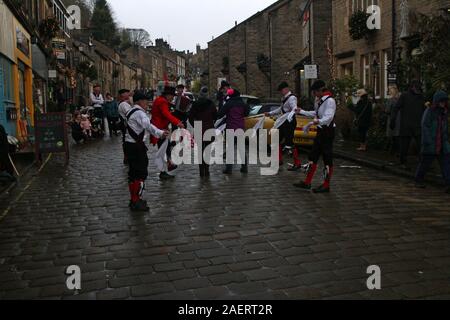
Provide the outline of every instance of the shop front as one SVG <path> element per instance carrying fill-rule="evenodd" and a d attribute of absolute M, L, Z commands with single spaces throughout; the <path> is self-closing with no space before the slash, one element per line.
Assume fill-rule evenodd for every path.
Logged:
<path fill-rule="evenodd" d="M 13 32 L 2 32 L 5 30 L 13 30 L 13 24 L 14 18 L 12 13 L 6 5 L 2 2 L 0 2 L 0 30 L 2 30 L 0 33 L 0 123 L 9 135 L 16 136 L 17 130 L 17 113 L 15 95 L 15 89 L 13 73 L 15 62 L 15 42 Z"/>
<path fill-rule="evenodd" d="M 20 23 L 17 19 L 14 19 L 15 59 L 16 63 L 13 68 L 13 72 L 15 92 L 15 100 L 17 111 L 17 137 L 24 145 L 28 145 L 34 142 L 34 115 L 33 92 L 33 79 L 30 35 Z"/>

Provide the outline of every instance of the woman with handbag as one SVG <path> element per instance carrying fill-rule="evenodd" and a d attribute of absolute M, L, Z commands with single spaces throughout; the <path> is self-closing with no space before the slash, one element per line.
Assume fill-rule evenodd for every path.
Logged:
<path fill-rule="evenodd" d="M 356 106 L 352 105 L 349 105 L 350 110 L 351 110 L 356 114 L 356 118 L 354 122 L 355 126 L 357 127 L 360 139 L 360 147 L 356 150 L 366 152 L 367 150 L 367 135 L 371 125 L 373 112 L 372 105 L 367 92 L 364 88 L 357 91 L 357 96 L 359 100 Z"/>

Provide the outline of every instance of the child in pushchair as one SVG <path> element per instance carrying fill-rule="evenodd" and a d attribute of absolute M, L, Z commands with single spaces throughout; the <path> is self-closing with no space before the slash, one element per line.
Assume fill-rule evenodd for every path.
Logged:
<path fill-rule="evenodd" d="M 92 126 L 91 131 L 92 129 L 92 137 L 95 138 L 100 138 L 104 137 L 104 133 L 103 122 L 101 118 L 99 118 L 100 114 L 96 109 L 98 109 L 93 107 L 89 107 L 87 108 L 86 109 L 86 113 L 88 116 Z"/>

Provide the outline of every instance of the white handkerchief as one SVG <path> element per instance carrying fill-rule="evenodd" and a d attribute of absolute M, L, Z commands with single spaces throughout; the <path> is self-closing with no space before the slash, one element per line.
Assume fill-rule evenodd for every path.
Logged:
<path fill-rule="evenodd" d="M 226 124 L 223 124 L 223 125 L 216 129 L 216 136 L 218 136 L 222 134 L 225 130 L 226 128 Z"/>
<path fill-rule="evenodd" d="M 166 154 L 168 146 L 169 140 L 167 137 L 166 139 L 159 149 L 158 150 L 156 154 L 155 160 L 155 164 L 160 172 L 165 170 L 166 162 Z"/>
<path fill-rule="evenodd" d="M 273 129 L 278 129 L 289 119 L 290 113 L 287 113 L 283 115 L 278 118 L 275 123 Z"/>
<path fill-rule="evenodd" d="M 255 137 L 257 134 L 258 130 L 260 130 L 264 128 L 265 120 L 265 116 L 263 116 L 256 124 L 253 129 L 254 131 L 251 138 L 255 138 Z"/>
<path fill-rule="evenodd" d="M 303 129 L 303 130 L 305 134 L 309 134 L 309 132 L 312 126 L 314 126 L 314 122 L 311 122 L 307 124 Z"/>
<path fill-rule="evenodd" d="M 225 115 L 224 117 L 216 121 L 214 126 L 216 127 L 214 128 L 219 128 L 226 119 L 227 118 Z"/>

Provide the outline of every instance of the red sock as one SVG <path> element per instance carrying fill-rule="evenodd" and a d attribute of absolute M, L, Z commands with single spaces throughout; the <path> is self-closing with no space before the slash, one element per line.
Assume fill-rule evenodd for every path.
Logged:
<path fill-rule="evenodd" d="M 312 181 L 317 170 L 318 166 L 317 164 L 312 164 L 310 169 L 307 175 L 307 177 L 304 184 L 311 185 Z"/>
<path fill-rule="evenodd" d="M 282 163 L 283 161 L 283 150 L 281 146 L 279 148 L 279 163 Z"/>
<path fill-rule="evenodd" d="M 131 199 L 132 202 L 134 203 L 138 202 L 140 198 L 139 195 L 140 183 L 139 181 L 135 181 L 129 184 L 129 188 Z"/>
<path fill-rule="evenodd" d="M 330 184 L 333 173 L 333 167 L 329 167 L 329 172 L 327 177 L 324 182 L 323 186 L 325 187 L 323 188 L 330 188 Z"/>
<path fill-rule="evenodd" d="M 294 155 L 293 153 L 294 159 L 294 164 L 296 167 L 300 167 L 301 166 L 301 162 L 299 154 L 299 151 L 297 147 L 294 147 Z"/>

